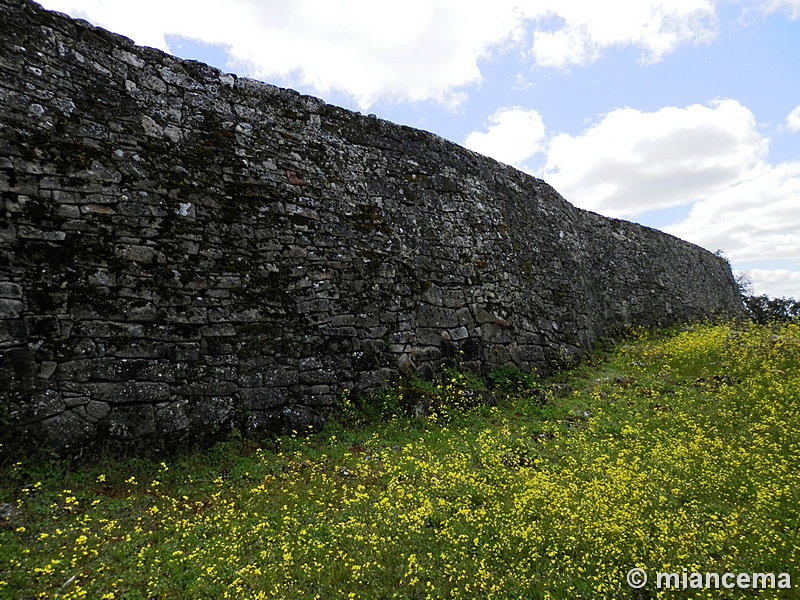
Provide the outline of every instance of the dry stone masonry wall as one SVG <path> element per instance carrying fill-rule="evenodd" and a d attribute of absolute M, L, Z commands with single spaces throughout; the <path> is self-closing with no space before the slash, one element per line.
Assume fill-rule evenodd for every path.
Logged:
<path fill-rule="evenodd" d="M 404 372 L 430 373 L 453 364 L 484 372 L 507 365 L 542 373 L 591 349 L 596 341 L 634 324 L 651 326 L 740 313 L 740 304 L 727 263 L 704 250 L 657 231 L 575 209 L 546 183 L 424 132 L 354 113 L 296 93 L 178 59 L 23 0 L 0 0 L 0 442 L 13 450 L 36 444 L 63 451 L 100 443 L 150 449 L 202 441 L 238 427 L 246 435 L 320 427 L 343 389 L 370 391 Z"/>

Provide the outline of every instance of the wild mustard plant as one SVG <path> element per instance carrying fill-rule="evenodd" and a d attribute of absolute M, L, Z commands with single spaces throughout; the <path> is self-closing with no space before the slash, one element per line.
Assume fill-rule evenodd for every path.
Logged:
<path fill-rule="evenodd" d="M 645 337 L 616 349 L 606 362 L 560 377 L 561 385 L 544 394 L 527 386 L 491 405 L 475 401 L 476 378 L 453 371 L 426 385 L 430 410 L 418 418 L 400 415 L 355 429 L 337 428 L 313 437 L 288 436 L 258 445 L 237 440 L 203 453 L 157 463 L 110 461 L 76 470 L 33 463 L 11 465 L 0 487 L 0 501 L 15 509 L 0 533 L 0 598 L 471 598 L 675 598 L 674 593 L 650 588 L 638 595 L 625 583 L 625 572 L 636 565 L 654 571 L 789 572 L 800 586 L 798 527 L 800 512 L 800 331 L 796 325 L 769 327 L 698 326 L 666 338 Z M 729 597 L 726 590 L 684 590 L 680 597 Z M 387 390 L 382 401 L 390 406 L 404 390 Z"/>

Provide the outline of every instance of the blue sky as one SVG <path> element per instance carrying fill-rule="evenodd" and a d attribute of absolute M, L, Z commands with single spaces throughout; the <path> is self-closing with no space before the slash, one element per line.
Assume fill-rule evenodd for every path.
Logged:
<path fill-rule="evenodd" d="M 125 35 L 140 43 L 318 97 L 334 104 L 430 131 L 544 179 L 576 206 L 653 226 L 728 256 L 736 270 L 748 272 L 755 293 L 800 297 L 800 0 L 548 0 L 473 2 L 466 0 L 404 0 L 400 3 L 359 0 L 229 0 L 215 3 L 184 0 L 44 0 L 44 5 Z"/>

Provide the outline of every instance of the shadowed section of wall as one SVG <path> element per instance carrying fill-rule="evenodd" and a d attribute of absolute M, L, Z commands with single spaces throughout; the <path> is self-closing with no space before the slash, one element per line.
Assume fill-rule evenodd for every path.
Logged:
<path fill-rule="evenodd" d="M 739 298 L 727 263 L 706 251 L 660 232 L 575 209 L 545 183 L 427 133 L 329 106 L 322 101 L 172 57 L 22 0 L 0 0 L 0 191 L 0 441 L 13 450 L 36 443 L 62 451 L 98 443 L 142 449 L 207 441 L 236 427 L 248 435 L 320 428 L 343 389 L 368 391 L 408 371 L 429 374 L 448 364 L 485 372 L 507 365 L 542 374 L 589 351 L 597 340 L 634 325 L 654 326 L 741 313 Z"/>

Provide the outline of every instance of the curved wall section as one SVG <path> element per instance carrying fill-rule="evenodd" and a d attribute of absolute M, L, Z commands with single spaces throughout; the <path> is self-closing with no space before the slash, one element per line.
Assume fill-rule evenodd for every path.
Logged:
<path fill-rule="evenodd" d="M 741 313 L 739 299 L 727 263 L 706 251 L 659 232 L 576 209 L 545 183 L 425 132 L 366 117 L 305 96 L 133 45 L 129 40 L 21 0 L 0 0 L 0 191 L 0 424 L 5 445 L 43 444 L 59 451 L 100 442 L 144 448 L 202 440 L 237 427 L 249 435 L 320 426 L 343 389 L 371 390 L 405 371 L 428 373 L 455 362 L 485 372 L 508 364 L 542 373 L 591 349 L 594 342 L 633 324 L 652 326 Z"/>

